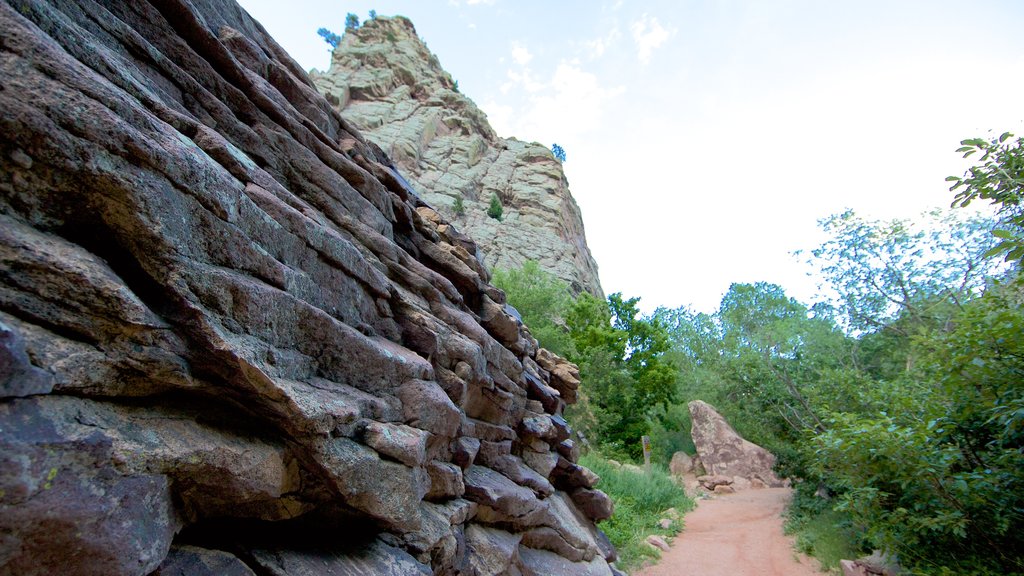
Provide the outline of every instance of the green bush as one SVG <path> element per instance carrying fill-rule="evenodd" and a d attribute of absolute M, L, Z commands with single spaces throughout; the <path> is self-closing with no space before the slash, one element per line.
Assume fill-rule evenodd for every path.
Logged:
<path fill-rule="evenodd" d="M 465 211 L 464 201 L 461 195 L 456 197 L 453 203 L 453 212 L 457 215 L 463 215 Z"/>
<path fill-rule="evenodd" d="M 487 215 L 492 218 L 501 221 L 503 213 L 503 206 L 501 201 L 495 192 L 490 199 L 490 204 L 487 211 Z"/>
<path fill-rule="evenodd" d="M 650 472 L 638 471 L 622 466 L 617 466 L 596 452 L 592 452 L 580 458 L 580 464 L 592 470 L 602 478 L 597 487 L 609 495 L 615 505 L 615 513 L 611 518 L 600 523 L 600 527 L 607 535 L 618 551 L 620 559 L 617 565 L 626 570 L 638 566 L 646 560 L 656 560 L 659 554 L 643 542 L 648 535 L 675 536 L 682 528 L 682 522 L 676 522 L 666 531 L 657 526 L 669 508 L 674 508 L 681 515 L 693 508 L 694 503 L 670 477 L 667 470 L 660 466 L 653 466 Z"/>

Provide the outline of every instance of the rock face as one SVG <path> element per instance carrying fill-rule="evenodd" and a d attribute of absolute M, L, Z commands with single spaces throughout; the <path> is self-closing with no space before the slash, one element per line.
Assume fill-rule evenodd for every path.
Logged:
<path fill-rule="evenodd" d="M 537 261 L 541 268 L 568 282 L 575 293 L 586 291 L 603 298 L 597 267 L 587 245 L 580 211 L 569 191 L 561 166 L 546 146 L 498 137 L 477 105 L 459 92 L 456 84 L 417 35 L 412 23 L 404 17 L 378 18 L 366 21 L 360 29 L 347 31 L 333 56 L 329 72 L 311 74 L 316 85 L 343 116 L 386 151 L 424 199 L 478 242 L 485 262 L 492 268 L 517 268 L 527 260 Z M 502 222 L 487 216 L 487 209 L 494 194 L 504 203 Z M 457 211 L 456 202 L 462 202 L 462 211 Z"/>
<path fill-rule="evenodd" d="M 575 367 L 540 349 L 493 286 L 473 244 L 414 194 L 386 155 L 336 114 L 293 60 L 234 2 L 200 0 L 104 1 L 84 0 L 0 1 L 0 536 L 0 575 L 304 574 L 536 574 L 558 565 L 560 573 L 610 574 L 613 551 L 590 517 L 609 513 L 592 473 L 577 466 L 562 410 L 579 384 Z"/>
<path fill-rule="evenodd" d="M 688 403 L 692 424 L 691 434 L 702 464 L 710 477 L 716 477 L 723 480 L 713 485 L 732 484 L 731 479 L 737 477 L 750 481 L 756 479 L 771 487 L 783 486 L 784 482 L 777 477 L 772 469 L 776 458 L 765 449 L 742 438 L 715 409 L 703 401 L 698 400 Z M 711 489 L 715 487 L 704 485 Z"/>

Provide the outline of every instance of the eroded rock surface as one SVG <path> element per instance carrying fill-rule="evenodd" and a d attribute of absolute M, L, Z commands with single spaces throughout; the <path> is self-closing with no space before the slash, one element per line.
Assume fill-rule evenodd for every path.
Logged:
<path fill-rule="evenodd" d="M 493 268 L 517 268 L 527 260 L 537 261 L 541 268 L 566 281 L 576 293 L 587 291 L 603 299 L 597 266 L 587 246 L 581 213 L 569 190 L 561 165 L 546 146 L 498 137 L 479 108 L 463 93 L 416 33 L 412 23 L 404 17 L 379 17 L 365 22 L 359 29 L 346 31 L 326 73 L 313 73 L 314 82 L 340 114 L 386 151 L 424 199 L 478 242 L 481 259 Z M 492 195 L 497 195 L 504 206 L 502 222 L 487 216 Z M 456 202 L 463 204 L 459 213 Z"/>
<path fill-rule="evenodd" d="M 578 467 L 561 412 L 579 384 L 575 367 L 541 349 L 491 285 L 474 243 L 415 195 L 388 157 L 340 117 L 288 55 L 234 2 L 186 1 L 3 0 L 0 8 L 0 574 L 129 575 L 164 574 L 533 574 L 558 566 L 562 573 L 607 573 L 614 551 L 586 513 L 604 517 L 609 509 L 593 486 L 592 473 Z"/>
<path fill-rule="evenodd" d="M 688 404 L 692 424 L 691 434 L 701 462 L 708 474 L 698 478 L 706 488 L 717 491 L 719 487 L 728 486 L 731 491 L 736 478 L 741 478 L 748 485 L 755 480 L 759 481 L 770 487 L 780 487 L 784 485 L 784 481 L 778 478 L 773 470 L 775 456 L 765 449 L 742 438 L 720 414 L 711 405 L 696 399 Z"/>

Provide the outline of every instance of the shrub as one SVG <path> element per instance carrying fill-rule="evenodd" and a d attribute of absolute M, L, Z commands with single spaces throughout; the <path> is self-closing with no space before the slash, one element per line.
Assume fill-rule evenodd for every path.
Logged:
<path fill-rule="evenodd" d="M 488 216 L 501 222 L 503 213 L 503 205 L 496 193 L 492 195 L 487 213 Z"/>
<path fill-rule="evenodd" d="M 465 211 L 464 202 L 462 196 L 457 196 L 454 201 L 453 206 L 453 210 L 456 215 L 463 215 Z"/>
<path fill-rule="evenodd" d="M 597 487 L 610 496 L 615 505 L 615 512 L 611 518 L 599 524 L 618 551 L 620 558 L 618 566 L 625 570 L 640 565 L 644 560 L 657 558 L 658 554 L 643 542 L 649 534 L 673 536 L 682 529 L 682 521 L 673 522 L 668 530 L 661 529 L 657 524 L 668 508 L 675 508 L 680 515 L 693 508 L 694 503 L 670 477 L 666 468 L 655 466 L 648 472 L 629 467 L 619 466 L 594 451 L 580 458 L 580 464 L 592 470 L 602 478 Z"/>
<path fill-rule="evenodd" d="M 345 21 L 345 30 L 355 30 L 359 28 L 359 19 L 357 15 L 353 13 L 347 13 Z"/>

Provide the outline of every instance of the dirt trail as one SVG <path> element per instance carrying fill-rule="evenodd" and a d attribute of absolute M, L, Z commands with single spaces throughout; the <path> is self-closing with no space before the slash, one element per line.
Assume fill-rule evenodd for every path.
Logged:
<path fill-rule="evenodd" d="M 662 554 L 662 560 L 656 565 L 634 572 L 634 576 L 819 576 L 825 572 L 818 571 L 816 562 L 801 555 L 798 561 L 791 539 L 783 535 L 781 515 L 792 494 L 788 488 L 747 490 L 734 494 L 717 496 L 713 499 L 699 501 L 697 509 L 685 516 L 685 529 L 675 540 L 669 552 Z"/>

